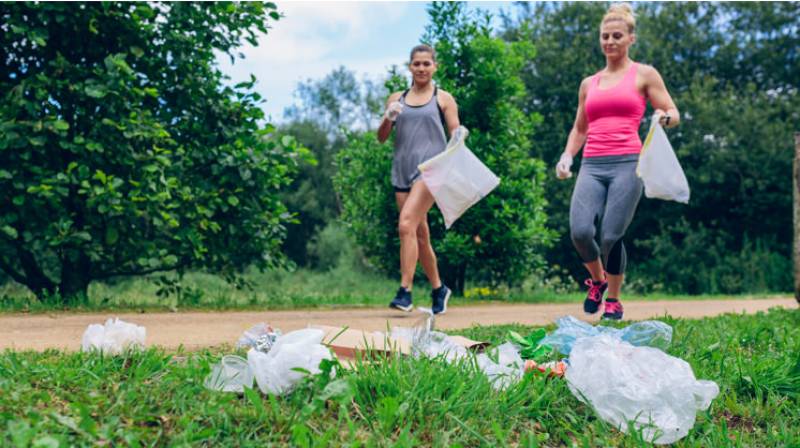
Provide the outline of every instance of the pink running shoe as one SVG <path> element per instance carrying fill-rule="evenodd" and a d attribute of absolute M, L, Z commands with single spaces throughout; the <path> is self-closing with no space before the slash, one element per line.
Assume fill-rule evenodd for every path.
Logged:
<path fill-rule="evenodd" d="M 605 306 L 605 310 L 602 318 L 612 320 L 621 320 L 623 316 L 623 305 L 616 299 L 610 298 L 606 299 Z"/>
<path fill-rule="evenodd" d="M 591 279 L 587 279 L 584 284 L 588 286 L 589 288 L 584 304 L 584 311 L 589 314 L 594 314 L 598 311 L 599 307 L 602 302 L 604 293 L 608 287 L 607 281 L 596 282 Z"/>

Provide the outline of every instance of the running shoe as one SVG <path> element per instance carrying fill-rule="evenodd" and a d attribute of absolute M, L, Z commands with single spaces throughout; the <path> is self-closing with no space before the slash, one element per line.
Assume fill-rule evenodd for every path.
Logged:
<path fill-rule="evenodd" d="M 584 284 L 589 287 L 588 293 L 584 303 L 584 311 L 588 314 L 594 314 L 598 311 L 603 299 L 603 296 L 608 287 L 607 281 L 596 282 L 591 279 L 587 279 Z"/>
<path fill-rule="evenodd" d="M 610 320 L 621 320 L 623 316 L 623 305 L 616 299 L 610 298 L 605 300 L 605 310 L 602 318 Z"/>
<path fill-rule="evenodd" d="M 434 289 L 431 294 L 432 300 L 432 308 L 433 314 L 442 314 L 446 313 L 447 309 L 447 304 L 452 293 L 452 291 L 443 284 L 438 289 Z"/>
<path fill-rule="evenodd" d="M 401 286 L 398 290 L 396 295 L 388 307 L 396 309 L 406 312 L 410 312 L 413 308 L 412 299 L 412 293 L 405 288 Z"/>

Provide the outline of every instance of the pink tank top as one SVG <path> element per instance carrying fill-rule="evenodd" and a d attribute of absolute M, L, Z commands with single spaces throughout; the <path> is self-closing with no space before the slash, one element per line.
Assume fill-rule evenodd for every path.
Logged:
<path fill-rule="evenodd" d="M 637 63 L 633 63 L 621 81 L 614 87 L 607 89 L 602 89 L 598 87 L 600 76 L 599 72 L 592 77 L 585 102 L 585 112 L 588 123 L 588 132 L 583 157 L 594 157 L 636 154 L 640 152 L 642 145 L 638 132 L 640 122 L 646 108 L 646 101 L 644 96 L 640 94 L 636 87 Z"/>

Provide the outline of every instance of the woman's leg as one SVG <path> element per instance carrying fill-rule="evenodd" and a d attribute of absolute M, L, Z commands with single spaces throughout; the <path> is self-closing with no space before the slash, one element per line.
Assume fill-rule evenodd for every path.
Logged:
<path fill-rule="evenodd" d="M 643 190 L 643 184 L 635 173 L 636 162 L 627 162 L 619 164 L 615 167 L 613 177 L 609 185 L 609 199 L 601 226 L 601 250 L 608 277 L 609 285 L 605 311 L 603 317 L 611 319 L 621 319 L 623 315 L 623 308 L 620 302 L 621 296 L 621 288 L 624 281 L 624 274 L 627 263 L 627 256 L 623 239 L 624 234 L 632 220 Z"/>
<path fill-rule="evenodd" d="M 579 173 L 571 200 L 570 209 L 570 232 L 572 241 L 593 281 L 601 282 L 605 280 L 603 265 L 600 259 L 600 248 L 595 240 L 596 228 L 596 223 L 602 214 L 605 207 L 607 188 L 600 178 L 591 174 L 591 167 L 584 165 Z"/>
<path fill-rule="evenodd" d="M 422 222 L 417 229 L 418 256 L 424 270 L 433 289 L 435 289 L 441 286 L 441 281 L 438 270 L 437 260 L 430 241 L 430 233 L 426 215 Z M 395 193 L 398 210 L 402 211 L 409 194 L 404 192 Z M 401 267 L 402 265 L 402 252 L 401 250 Z"/>
<path fill-rule="evenodd" d="M 413 278 L 417 262 L 421 253 L 426 250 L 419 251 L 418 230 L 420 226 L 427 217 L 427 213 L 434 203 L 433 197 L 424 183 L 419 181 L 414 183 L 401 209 L 398 227 L 400 239 L 401 279 L 401 285 L 410 291 L 413 284 Z M 426 263 L 431 261 L 427 259 Z"/>

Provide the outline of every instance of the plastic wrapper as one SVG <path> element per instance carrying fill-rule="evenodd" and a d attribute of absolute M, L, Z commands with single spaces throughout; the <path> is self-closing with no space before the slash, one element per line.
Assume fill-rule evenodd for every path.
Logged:
<path fill-rule="evenodd" d="M 659 444 L 672 443 L 687 435 L 694 424 L 697 411 L 705 411 L 720 391 L 714 382 L 697 380 L 689 364 L 658 349 L 650 347 L 636 347 L 607 333 L 599 336 L 579 339 L 572 348 L 565 377 L 572 392 L 578 399 L 591 405 L 600 417 L 624 432 L 629 431 L 628 421 L 633 422 L 634 427 L 640 430 L 647 441 Z"/>
<path fill-rule="evenodd" d="M 490 351 L 492 356 L 486 353 L 483 353 L 476 356 L 476 361 L 479 368 L 487 377 L 492 385 L 496 390 L 500 390 L 512 385 L 520 380 L 524 373 L 525 362 L 519 355 L 517 348 L 512 343 L 505 343 Z M 496 363 L 493 358 L 497 360 Z"/>
<path fill-rule="evenodd" d="M 648 321 L 638 322 L 621 329 L 603 326 L 593 326 L 572 316 L 559 318 L 556 322 L 558 328 L 538 343 L 549 346 L 565 355 L 569 355 L 573 345 L 578 339 L 606 334 L 628 342 L 636 346 L 650 346 L 665 349 L 670 345 L 673 331 L 671 325 L 658 321 Z"/>
<path fill-rule="evenodd" d="M 274 329 L 269 325 L 265 323 L 259 323 L 244 332 L 237 342 L 237 348 L 254 348 L 266 354 L 272 347 L 281 333 L 279 329 Z"/>
<path fill-rule="evenodd" d="M 453 362 L 468 355 L 468 351 L 465 347 L 452 342 L 447 334 L 435 331 L 435 316 L 429 311 L 425 311 L 424 316 L 419 319 L 415 324 L 413 328 L 401 327 L 393 327 L 389 335 L 394 338 L 403 339 L 411 343 L 412 355 L 417 357 L 424 356 L 432 358 L 441 356 L 449 362 Z"/>
<path fill-rule="evenodd" d="M 644 186 L 645 197 L 688 203 L 690 196 L 689 185 L 675 153 L 663 129 L 658 122 L 660 117 L 656 115 L 652 119 L 651 126 L 642 149 L 636 172 L 643 182 Z"/>
<path fill-rule="evenodd" d="M 146 333 L 145 327 L 123 321 L 117 318 L 106 320 L 105 325 L 95 324 L 89 325 L 82 336 L 82 351 L 89 351 L 95 350 L 114 355 L 122 353 L 127 350 L 134 349 L 143 348 L 145 343 Z"/>
<path fill-rule="evenodd" d="M 212 366 L 212 370 L 206 378 L 204 384 L 206 388 L 213 390 L 227 392 L 243 392 L 245 387 L 252 388 L 254 379 L 253 373 L 250 368 L 247 360 L 239 356 L 231 355 L 227 355 L 222 358 L 221 362 Z"/>
<path fill-rule="evenodd" d="M 462 126 L 455 131 L 444 152 L 419 165 L 421 176 L 434 198 L 436 203 L 444 218 L 447 229 L 467 210 L 499 185 L 500 179 L 487 167 L 466 147 L 465 142 L 468 132 L 466 128 Z"/>
<path fill-rule="evenodd" d="M 247 354 L 247 361 L 260 390 L 267 394 L 282 395 L 289 392 L 309 373 L 313 375 L 320 373 L 319 365 L 323 359 L 333 359 L 328 348 L 321 344 L 325 332 L 319 329 L 303 329 L 288 333 L 279 337 L 268 352 L 264 353 L 254 348 L 250 349 Z M 306 372 L 294 370 L 300 369 Z"/>

